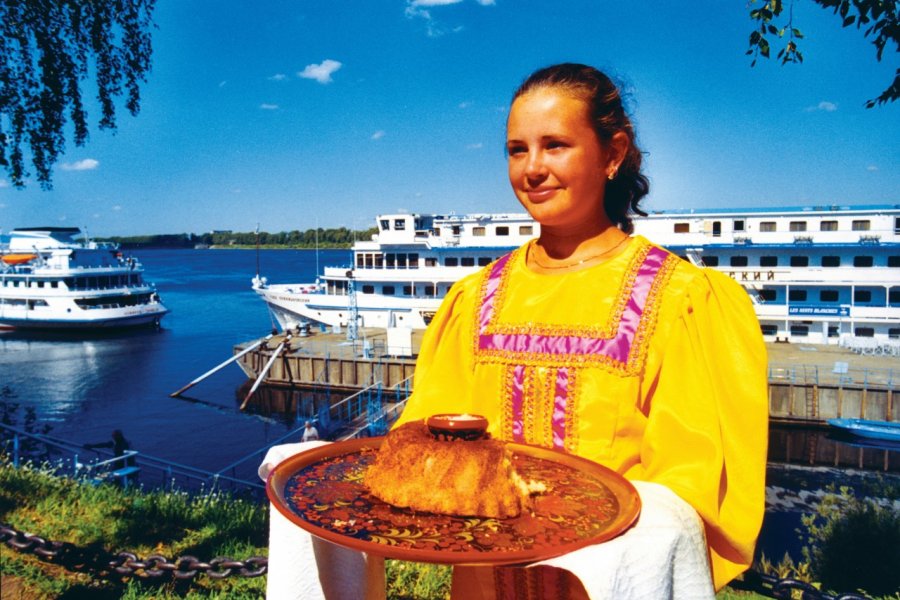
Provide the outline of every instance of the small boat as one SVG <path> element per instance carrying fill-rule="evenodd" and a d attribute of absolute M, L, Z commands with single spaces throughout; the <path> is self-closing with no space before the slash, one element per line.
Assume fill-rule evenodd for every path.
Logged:
<path fill-rule="evenodd" d="M 135 258 L 124 256 L 116 244 L 91 241 L 76 227 L 15 228 L 9 235 L 0 235 L 0 329 L 94 329 L 157 325 L 168 310 L 162 303 L 154 285 L 143 280 L 143 267 Z"/>
<path fill-rule="evenodd" d="M 900 422 L 883 421 L 860 419 L 831 418 L 827 420 L 828 424 L 836 428 L 842 433 L 851 435 L 857 437 L 883 441 L 894 442 L 900 443 Z"/>

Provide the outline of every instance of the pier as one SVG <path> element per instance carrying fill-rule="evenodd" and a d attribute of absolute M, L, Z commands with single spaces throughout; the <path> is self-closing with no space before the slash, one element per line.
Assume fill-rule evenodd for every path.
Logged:
<path fill-rule="evenodd" d="M 769 343 L 768 400 L 770 419 L 769 461 L 900 472 L 900 449 L 891 449 L 851 446 L 843 440 L 833 438 L 827 418 L 858 418 L 900 422 L 900 407 L 896 392 L 900 385 L 900 361 L 897 357 L 864 355 L 836 346 Z M 378 393 L 379 420 L 395 406 L 388 399 L 400 401 L 411 391 L 416 356 L 423 331 L 411 332 L 411 348 L 400 353 L 391 350 L 385 329 L 360 329 L 358 340 L 348 341 L 346 335 L 331 333 L 286 337 L 282 334 L 273 336 L 240 358 L 238 363 L 251 380 L 256 381 L 268 365 L 256 402 L 275 412 L 299 410 L 299 403 L 291 398 L 294 390 L 304 390 L 328 396 L 335 392 L 335 402 L 348 395 L 357 400 L 358 410 L 347 418 L 358 424 L 364 422 L 368 402 L 362 401 L 362 394 Z M 235 355 L 244 351 L 257 340 L 234 346 Z M 386 396 L 384 405 L 380 399 L 382 393 Z"/>

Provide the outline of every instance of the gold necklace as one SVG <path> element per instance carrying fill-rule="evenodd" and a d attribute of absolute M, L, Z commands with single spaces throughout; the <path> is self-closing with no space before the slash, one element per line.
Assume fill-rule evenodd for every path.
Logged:
<path fill-rule="evenodd" d="M 578 261 L 561 265 L 546 265 L 537 260 L 533 249 L 536 243 L 533 243 L 529 248 L 529 254 L 532 263 L 543 269 L 553 270 L 577 267 L 585 263 L 605 256 L 615 251 L 631 238 L 625 235 L 617 244 L 598 254 L 589 256 Z"/>

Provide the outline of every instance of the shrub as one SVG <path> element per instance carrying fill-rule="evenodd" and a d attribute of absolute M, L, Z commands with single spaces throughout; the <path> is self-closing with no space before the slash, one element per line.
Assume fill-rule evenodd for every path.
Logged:
<path fill-rule="evenodd" d="M 816 512 L 803 518 L 808 534 L 804 555 L 809 561 L 813 575 L 828 590 L 864 590 L 867 594 L 883 595 L 894 594 L 900 587 L 900 516 L 888 502 L 884 506 L 871 499 L 859 499 L 845 486 L 839 492 L 829 491 Z"/>

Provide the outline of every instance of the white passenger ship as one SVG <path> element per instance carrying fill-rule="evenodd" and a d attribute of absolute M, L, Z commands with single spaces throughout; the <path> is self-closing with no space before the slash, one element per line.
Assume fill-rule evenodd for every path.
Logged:
<path fill-rule="evenodd" d="M 86 329 L 150 325 L 157 325 L 168 310 L 161 302 L 154 286 L 143 281 L 143 267 L 135 258 L 123 256 L 117 245 L 90 241 L 75 227 L 16 228 L 7 236 L 0 236 L 0 328 L 71 329 Z"/>
<path fill-rule="evenodd" d="M 836 206 L 785 209 L 699 210 L 664 211 L 635 219 L 635 232 L 695 263 L 721 270 L 742 284 L 752 297 L 765 340 L 833 344 L 849 339 L 870 338 L 880 341 L 900 339 L 900 205 Z M 326 267 L 320 279 L 304 284 L 270 284 L 261 276 L 253 279 L 253 288 L 262 297 L 282 328 L 291 329 L 306 323 L 332 327 L 426 327 L 452 283 L 539 234 L 539 226 L 526 214 L 446 216 L 390 213 L 376 218 L 378 231 L 371 241 L 357 242 L 353 248 L 353 265 Z"/>

